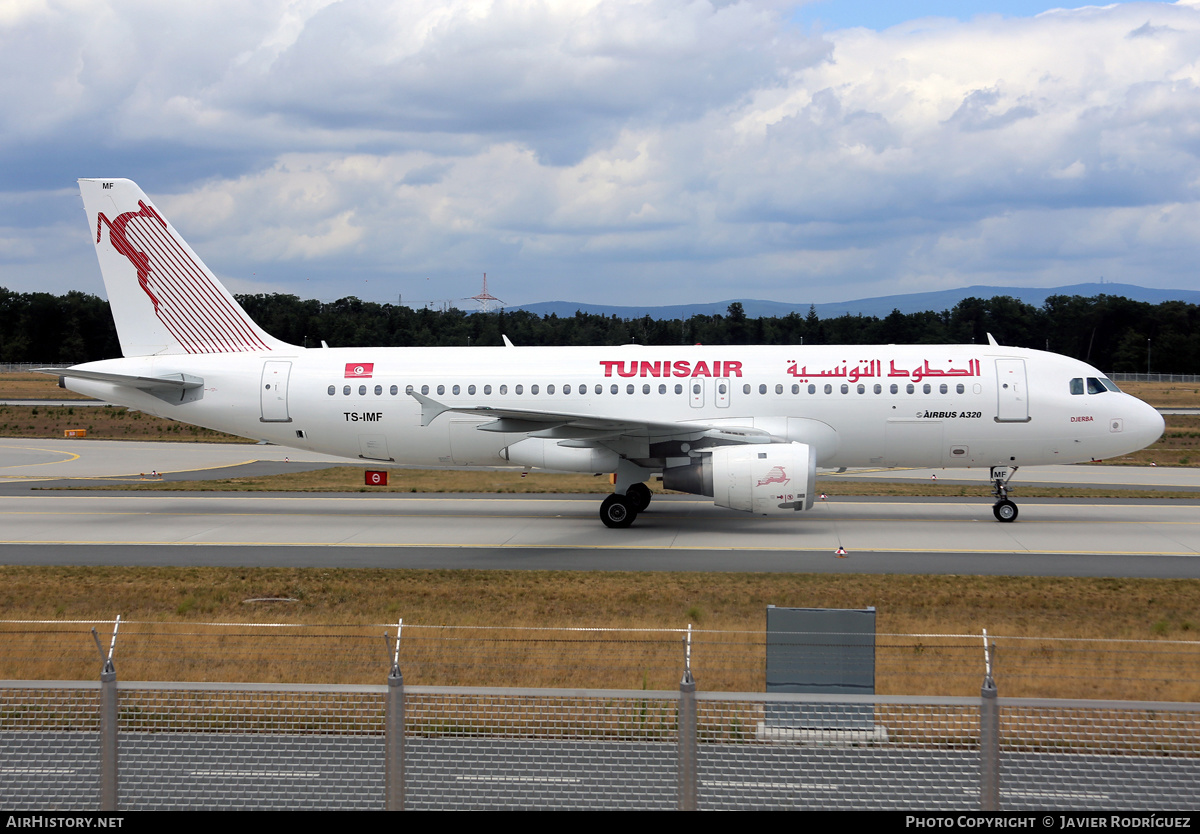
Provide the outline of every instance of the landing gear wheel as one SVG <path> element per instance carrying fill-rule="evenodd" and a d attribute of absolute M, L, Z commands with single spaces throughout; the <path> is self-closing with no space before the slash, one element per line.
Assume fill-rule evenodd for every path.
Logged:
<path fill-rule="evenodd" d="M 625 496 L 638 513 L 642 512 L 650 505 L 652 498 L 651 490 L 643 483 L 636 483 L 629 487 Z"/>
<path fill-rule="evenodd" d="M 996 503 L 993 508 L 993 512 L 997 520 L 1001 522 L 1010 522 L 1015 521 L 1018 515 L 1018 509 L 1016 504 L 1010 500 L 1004 499 Z"/>
<path fill-rule="evenodd" d="M 603 501 L 600 508 L 600 517 L 605 526 L 612 528 L 627 528 L 631 526 L 637 515 L 637 510 L 625 496 L 612 494 Z"/>

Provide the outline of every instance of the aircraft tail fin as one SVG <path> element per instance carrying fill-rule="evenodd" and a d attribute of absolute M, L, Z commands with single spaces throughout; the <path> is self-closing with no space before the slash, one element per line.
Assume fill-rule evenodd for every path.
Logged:
<path fill-rule="evenodd" d="M 79 184 L 124 356 L 256 352 L 276 350 L 289 347 L 262 331 L 134 182 L 126 179 L 79 179 Z"/>

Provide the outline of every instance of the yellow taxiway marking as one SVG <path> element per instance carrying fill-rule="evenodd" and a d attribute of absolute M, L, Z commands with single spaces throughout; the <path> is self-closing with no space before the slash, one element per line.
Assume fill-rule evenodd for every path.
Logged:
<path fill-rule="evenodd" d="M 83 476 L 32 476 L 12 475 L 0 476 L 2 478 L 17 481 L 61 481 L 126 480 L 133 483 L 150 482 L 157 482 L 157 479 L 144 477 L 146 473 L 120 473 L 122 474 Z M 160 470 L 159 475 L 199 472 L 263 462 L 261 458 L 187 469 Z M 15 464 L 7 468 L 18 466 L 31 466 L 67 463 L 81 456 L 73 453 L 59 452 L 61 454 L 71 454 L 72 458 L 61 461 L 53 461 L 40 464 Z M 12 448 L 33 448 L 31 447 L 8 447 Z M 43 451 L 58 451 L 56 450 L 39 450 Z"/>
<path fill-rule="evenodd" d="M 0 448 L 6 448 L 22 450 L 29 450 L 38 451 L 66 456 L 61 460 L 47 461 L 39 463 L 23 464 L 11 464 L 1 468 L 11 468 L 53 465 L 69 463 L 80 458 L 79 454 L 56 449 L 47 449 L 39 447 L 15 446 L 3 444 Z M 19 476 L 4 476 L 7 477 L 21 477 Z"/>

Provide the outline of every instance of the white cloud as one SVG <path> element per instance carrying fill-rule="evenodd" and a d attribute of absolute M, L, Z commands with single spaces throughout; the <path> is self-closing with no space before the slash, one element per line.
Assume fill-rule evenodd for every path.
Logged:
<path fill-rule="evenodd" d="M 1200 7 L 1194 4 L 1137 3 L 1046 12 L 1033 18 L 928 19 L 878 32 L 861 28 L 812 35 L 794 28 L 774 3 L 675 0 L 499 3 L 462 0 L 309 0 L 169 5 L 142 0 L 79 3 L 25 0 L 0 12 L 0 143 L 13 172 L 10 193 L 51 192 L 61 212 L 29 212 L 27 200 L 0 200 L 1 255 L 2 283 L 19 290 L 22 274 L 53 275 L 54 247 L 27 245 L 81 216 L 61 189 L 77 175 L 127 175 L 137 179 L 212 266 L 234 280 L 328 298 L 350 293 L 386 299 L 437 276 L 472 291 L 482 271 L 510 303 L 551 298 L 649 303 L 746 295 L 817 301 L 975 283 L 1054 285 L 1099 277 L 1172 287 L 1191 283 L 1200 170 Z M 100 287 L 64 270 L 57 289 Z"/>

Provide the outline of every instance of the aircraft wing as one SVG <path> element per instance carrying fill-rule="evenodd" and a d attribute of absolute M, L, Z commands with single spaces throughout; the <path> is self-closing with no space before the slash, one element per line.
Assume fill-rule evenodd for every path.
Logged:
<path fill-rule="evenodd" d="M 672 440 L 699 440 L 703 438 L 722 444 L 746 444 L 779 442 L 769 432 L 751 427 L 719 425 L 699 422 L 665 422 L 606 417 L 602 415 L 529 409 L 500 408 L 486 405 L 446 405 L 414 391 L 411 395 L 420 403 L 422 410 L 422 426 L 428 425 L 441 414 L 446 412 L 493 418 L 492 422 L 482 424 L 477 428 L 482 431 L 522 433 L 535 437 L 585 443 L 622 437 L 647 439 L 656 442 Z"/>

